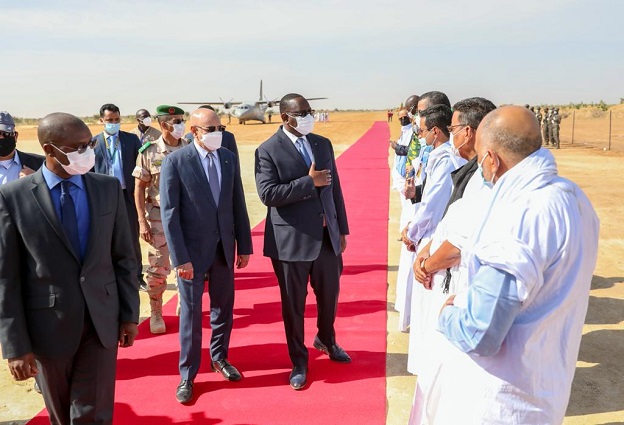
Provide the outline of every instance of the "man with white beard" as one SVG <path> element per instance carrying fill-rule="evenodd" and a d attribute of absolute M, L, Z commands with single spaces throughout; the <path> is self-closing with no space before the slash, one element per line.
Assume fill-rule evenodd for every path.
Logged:
<path fill-rule="evenodd" d="M 438 328 L 454 347 L 439 354 L 442 358 L 431 387 L 422 404 L 414 406 L 409 424 L 484 424 L 499 423 L 528 424 L 553 424 L 562 422 L 568 402 L 580 344 L 583 323 L 587 309 L 591 278 L 596 263 L 599 221 L 588 199 L 575 184 L 559 176 L 553 156 L 541 146 L 540 129 L 534 114 L 522 107 L 508 106 L 497 109 L 485 117 L 477 132 L 476 149 L 483 183 L 492 186 L 492 200 L 484 206 L 484 216 L 471 241 L 464 249 L 468 266 L 468 289 L 447 300 L 440 313 Z"/>

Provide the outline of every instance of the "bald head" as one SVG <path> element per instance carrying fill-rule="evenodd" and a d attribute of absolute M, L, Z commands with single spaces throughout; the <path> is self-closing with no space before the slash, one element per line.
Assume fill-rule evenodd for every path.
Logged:
<path fill-rule="evenodd" d="M 411 95 L 406 99 L 405 104 L 405 109 L 409 112 L 413 114 L 416 112 L 416 107 L 420 99 L 421 98 L 417 95 Z"/>
<path fill-rule="evenodd" d="M 77 117 L 70 114 L 58 112 L 50 114 L 46 116 L 39 121 L 37 131 L 39 143 L 43 146 L 44 144 L 51 143 L 59 146 L 71 146 L 71 143 L 74 143 L 78 140 L 68 140 L 74 137 L 78 137 L 90 139 L 91 133 L 89 129 L 85 123 Z"/>
<path fill-rule="evenodd" d="M 484 117 L 477 131 L 477 144 L 481 145 L 479 149 L 490 149 L 507 158 L 511 163 L 518 163 L 539 149 L 542 143 L 540 127 L 535 115 L 530 110 L 520 106 L 505 106 L 494 110 Z"/>
<path fill-rule="evenodd" d="M 217 126 L 221 125 L 220 119 L 214 110 L 209 109 L 205 108 L 199 108 L 192 112 L 190 116 L 190 123 L 192 127 L 202 127 Z"/>

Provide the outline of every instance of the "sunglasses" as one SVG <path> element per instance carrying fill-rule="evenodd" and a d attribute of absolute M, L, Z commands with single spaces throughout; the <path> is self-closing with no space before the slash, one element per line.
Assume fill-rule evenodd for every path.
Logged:
<path fill-rule="evenodd" d="M 307 116 L 308 115 L 312 115 L 312 117 L 315 113 L 315 110 L 310 109 L 310 110 L 298 112 L 287 112 L 286 115 L 293 117 L 298 117 L 302 118 Z"/>
<path fill-rule="evenodd" d="M 225 125 L 221 125 L 217 126 L 207 126 L 209 127 L 194 126 L 202 130 L 207 133 L 211 133 L 216 131 L 220 131 L 221 132 L 225 131 L 226 127 Z"/>

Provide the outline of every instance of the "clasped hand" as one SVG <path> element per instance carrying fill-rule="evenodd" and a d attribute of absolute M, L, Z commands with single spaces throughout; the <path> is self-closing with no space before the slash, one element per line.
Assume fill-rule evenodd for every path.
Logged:
<path fill-rule="evenodd" d="M 315 187 L 321 187 L 325 186 L 330 185 L 332 180 L 331 171 L 327 169 L 323 170 L 316 170 L 314 161 L 309 170 L 309 176 L 312 177 Z"/>

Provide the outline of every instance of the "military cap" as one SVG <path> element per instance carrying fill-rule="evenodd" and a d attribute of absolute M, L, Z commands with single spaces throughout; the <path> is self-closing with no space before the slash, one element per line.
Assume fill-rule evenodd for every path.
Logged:
<path fill-rule="evenodd" d="M 4 111 L 0 111 L 0 131 L 11 133 L 15 131 L 15 123 L 12 117 L 8 112 Z"/>
<path fill-rule="evenodd" d="M 184 110 L 176 106 L 165 105 L 161 105 L 156 108 L 156 115 L 159 116 L 184 115 Z"/>

